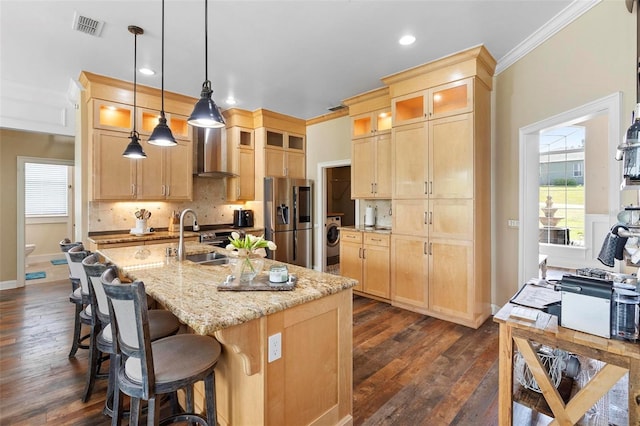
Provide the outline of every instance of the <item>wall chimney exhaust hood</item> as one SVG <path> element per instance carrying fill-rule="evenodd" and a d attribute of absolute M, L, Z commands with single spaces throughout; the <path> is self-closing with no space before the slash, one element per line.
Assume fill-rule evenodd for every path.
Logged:
<path fill-rule="evenodd" d="M 230 171 L 230 160 L 228 157 L 228 150 L 226 138 L 226 129 L 222 128 L 201 128 L 193 127 L 195 134 L 195 152 L 194 169 L 193 174 L 201 177 L 218 178 L 235 177 L 238 176 Z"/>

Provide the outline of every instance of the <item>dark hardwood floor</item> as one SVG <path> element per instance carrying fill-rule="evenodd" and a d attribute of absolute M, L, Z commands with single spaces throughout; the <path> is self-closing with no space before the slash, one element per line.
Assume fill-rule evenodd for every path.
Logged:
<path fill-rule="evenodd" d="M 498 327 L 490 319 L 476 330 L 395 308 L 386 304 L 355 296 L 353 340 L 354 352 L 354 425 L 497 425 L 498 366 Z M 87 365 L 87 350 L 79 350 L 75 359 L 67 358 L 71 342 L 73 307 L 67 300 L 71 284 L 67 280 L 52 283 L 28 285 L 23 289 L 0 291 L 0 425 L 106 425 L 110 422 L 102 413 L 107 380 L 98 380 L 91 398 L 85 405 L 80 401 Z"/>
<path fill-rule="evenodd" d="M 353 331 L 354 361 L 354 425 L 497 425 L 498 369 L 498 326 L 490 319 L 477 330 L 417 314 L 361 297 L 355 296 L 353 305 L 354 327 Z"/>

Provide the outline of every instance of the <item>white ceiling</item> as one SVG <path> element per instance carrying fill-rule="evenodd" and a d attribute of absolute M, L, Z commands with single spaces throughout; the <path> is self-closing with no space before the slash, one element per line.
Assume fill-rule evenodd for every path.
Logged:
<path fill-rule="evenodd" d="M 229 1 L 209 0 L 209 78 L 212 82 L 214 98 L 220 107 L 228 108 L 224 101 L 230 95 L 237 99 L 236 107 L 249 110 L 263 108 L 306 119 L 322 115 L 345 98 L 383 86 L 379 78 L 483 43 L 496 59 L 500 59 L 570 4 L 571 0 L 467 0 L 383 1 L 363 0 Z M 65 93 L 82 70 L 129 81 L 133 80 L 133 35 L 127 31 L 128 24 L 140 26 L 146 33 L 138 37 L 138 67 L 147 66 L 158 71 L 153 77 L 138 74 L 138 83 L 159 88 L 161 61 L 161 0 L 86 0 L 78 1 L 39 0 L 0 0 L 0 78 L 4 81 Z M 198 98 L 204 77 L 204 0 L 165 0 L 165 89 Z M 72 30 L 74 12 L 105 23 L 100 38 Z M 412 46 L 400 46 L 396 41 L 406 33 L 413 33 L 418 40 Z"/>

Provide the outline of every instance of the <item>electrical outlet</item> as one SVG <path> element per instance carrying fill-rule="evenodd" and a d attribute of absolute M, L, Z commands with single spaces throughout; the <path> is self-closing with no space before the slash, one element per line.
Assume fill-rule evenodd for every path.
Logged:
<path fill-rule="evenodd" d="M 268 337 L 268 362 L 270 363 L 281 358 L 282 354 L 282 337 L 280 332 L 275 334 Z"/>
<path fill-rule="evenodd" d="M 508 227 L 513 228 L 519 228 L 519 220 L 514 220 L 510 219 L 509 221 L 508 219 Z"/>

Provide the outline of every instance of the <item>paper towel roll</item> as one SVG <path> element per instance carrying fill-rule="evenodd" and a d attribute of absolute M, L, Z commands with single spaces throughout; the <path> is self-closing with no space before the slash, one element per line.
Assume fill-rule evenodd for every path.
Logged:
<path fill-rule="evenodd" d="M 365 226 L 375 226 L 375 212 L 374 208 L 370 207 L 367 207 L 365 211 L 365 218 L 364 220 Z"/>

